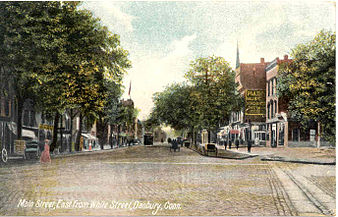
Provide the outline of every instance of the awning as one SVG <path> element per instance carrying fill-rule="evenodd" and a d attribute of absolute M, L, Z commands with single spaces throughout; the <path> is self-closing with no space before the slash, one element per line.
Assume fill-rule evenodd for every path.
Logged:
<path fill-rule="evenodd" d="M 96 137 L 91 135 L 92 134 L 83 134 L 85 133 L 81 134 L 82 136 L 88 139 L 96 140 L 97 138 Z"/>
<path fill-rule="evenodd" d="M 34 132 L 30 130 L 22 129 L 22 137 L 26 137 L 30 138 L 35 139 L 36 137 Z"/>
<path fill-rule="evenodd" d="M 230 134 L 239 134 L 239 130 L 230 130 Z"/>

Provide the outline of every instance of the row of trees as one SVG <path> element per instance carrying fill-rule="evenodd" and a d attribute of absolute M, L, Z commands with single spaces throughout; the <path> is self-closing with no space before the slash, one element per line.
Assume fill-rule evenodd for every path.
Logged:
<path fill-rule="evenodd" d="M 9 71 L 15 80 L 14 82 L 18 107 L 18 137 L 21 138 L 21 120 L 24 99 L 30 98 L 34 100 L 36 109 L 46 112 L 48 117 L 54 120 L 54 130 L 51 151 L 56 147 L 57 129 L 60 115 L 69 110 L 72 116 L 80 115 L 80 124 L 84 116 L 91 120 L 98 120 L 100 126 L 104 127 L 120 119 L 119 114 L 119 98 L 122 93 L 122 78 L 126 71 L 132 65 L 128 59 L 128 52 L 121 47 L 118 35 L 111 33 L 90 11 L 78 9 L 80 2 L 51 2 L 0 2 L 0 53 L 0 65 L 3 71 Z M 80 125 L 80 131 L 77 135 L 76 150 L 79 147 L 82 123 Z"/>
<path fill-rule="evenodd" d="M 218 127 L 226 124 L 230 115 L 231 111 L 238 111 L 242 109 L 244 104 L 243 99 L 236 93 L 235 74 L 226 61 L 221 57 L 215 57 L 199 58 L 192 62 L 190 68 L 185 75 L 187 80 L 183 83 L 173 84 L 165 88 L 163 92 L 156 93 L 153 97 L 154 107 L 147 124 L 158 125 L 162 124 L 169 125 L 176 130 L 183 130 L 192 132 L 197 129 L 203 129 L 214 130 Z M 313 40 L 307 43 L 297 45 L 291 52 L 292 62 L 287 65 L 282 65 L 279 69 L 279 73 L 277 83 L 277 90 L 280 100 L 288 103 L 288 110 L 291 118 L 298 121 L 305 129 L 311 121 L 318 122 L 325 138 L 335 145 L 335 116 L 336 112 L 335 107 L 335 84 L 336 79 L 335 74 L 336 34 L 328 31 L 321 31 Z"/>
<path fill-rule="evenodd" d="M 154 107 L 152 112 L 148 121 L 154 125 L 164 124 L 169 125 L 176 130 L 185 131 L 190 132 L 193 136 L 196 131 L 205 128 L 210 132 L 225 124 L 230 116 L 231 111 L 239 111 L 243 104 L 243 100 L 236 91 L 235 72 L 222 57 L 211 56 L 206 58 L 199 58 L 192 62 L 189 69 L 185 75 L 186 81 L 182 83 L 176 83 L 166 87 L 163 92 L 155 93 L 153 97 Z M 210 141 L 210 137 L 207 139 Z"/>
<path fill-rule="evenodd" d="M 297 45 L 291 52 L 291 56 L 293 60 L 290 64 L 280 67 L 277 83 L 278 92 L 280 97 L 289 102 L 289 111 L 292 118 L 298 121 L 305 127 L 308 125 L 309 121 L 313 121 L 318 122 L 323 132 L 324 138 L 335 145 L 336 120 L 335 122 L 336 109 L 335 111 L 336 104 L 335 100 L 336 94 L 336 90 L 335 86 L 336 82 L 336 34 L 328 31 L 321 31 L 313 40 L 307 43 Z"/>

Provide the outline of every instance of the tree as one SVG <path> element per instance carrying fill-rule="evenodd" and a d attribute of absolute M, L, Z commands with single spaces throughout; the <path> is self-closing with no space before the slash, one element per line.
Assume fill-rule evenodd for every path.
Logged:
<path fill-rule="evenodd" d="M 228 62 L 223 59 L 225 58 L 212 56 L 205 58 L 199 58 L 192 62 L 190 69 L 185 76 L 195 88 L 192 94 L 194 99 L 196 100 L 195 109 L 199 116 L 199 123 L 202 128 L 206 128 L 208 131 L 208 140 L 210 143 L 210 131 L 215 130 L 221 125 L 226 123 L 231 112 L 235 110 L 239 110 L 243 102 L 240 96 L 236 91 L 235 73 L 231 68 Z"/>
<path fill-rule="evenodd" d="M 292 50 L 291 55 L 293 60 L 291 64 L 280 67 L 279 72 L 277 87 L 280 96 L 289 99 L 289 110 L 291 117 L 299 121 L 304 127 L 310 121 L 314 121 L 319 122 L 323 130 L 325 139 L 335 144 L 335 72 L 336 34 L 328 31 L 322 31 L 317 34 L 313 40 L 307 43 L 298 45 Z"/>
<path fill-rule="evenodd" d="M 68 109 L 77 109 L 80 113 L 80 123 L 84 115 L 94 120 L 103 109 L 108 94 L 105 87 L 105 80 L 109 79 L 114 82 L 120 82 L 126 68 L 130 67 L 130 63 L 127 57 L 129 53 L 120 46 L 119 36 L 111 33 L 88 11 L 78 9 L 79 2 L 6 2 L 0 4 L 0 27 L 3 33 L 1 37 L 2 48 L 1 64 L 10 69 L 16 79 L 18 104 L 18 133 L 19 139 L 21 134 L 21 116 L 23 99 L 35 97 L 35 101 L 39 108 L 54 116 L 54 126 L 53 141 L 51 145 L 51 152 L 56 147 L 57 131 L 59 116 Z M 77 150 L 81 133 L 81 126 L 77 140 Z"/>
<path fill-rule="evenodd" d="M 152 114 L 154 119 L 158 119 L 162 123 L 170 126 L 176 130 L 181 130 L 190 127 L 192 121 L 189 115 L 191 112 L 191 103 L 190 99 L 191 88 L 184 83 L 179 84 L 173 84 L 166 87 L 164 91 L 157 93 L 155 93 L 153 97 L 154 107 Z"/>
<path fill-rule="evenodd" d="M 38 99 L 39 91 L 35 87 L 41 84 L 41 80 L 38 75 L 49 61 L 52 51 L 56 52 L 60 41 L 51 36 L 50 29 L 57 29 L 57 24 L 60 2 L 2 2 L 0 5 L 0 28 L 2 33 L 0 37 L 0 44 L 1 54 L 0 62 L 3 69 L 10 72 L 15 81 L 14 81 L 18 111 L 18 121 L 17 132 L 18 138 L 21 138 L 23 104 L 25 99 L 30 98 L 35 100 Z"/>
<path fill-rule="evenodd" d="M 112 130 L 114 124 L 117 121 L 119 112 L 119 103 L 122 92 L 121 85 L 117 83 L 110 80 L 106 80 L 104 84 L 106 89 L 107 95 L 103 111 L 100 112 L 97 121 L 97 136 L 99 140 L 100 145 L 102 146 L 107 143 L 108 138 L 107 135 L 108 131 L 108 127 L 109 125 Z M 112 142 L 112 136 L 108 139 Z"/>

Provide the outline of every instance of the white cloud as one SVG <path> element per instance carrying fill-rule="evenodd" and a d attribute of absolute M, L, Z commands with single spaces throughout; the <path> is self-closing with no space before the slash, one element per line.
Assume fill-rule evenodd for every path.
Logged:
<path fill-rule="evenodd" d="M 107 1 L 88 1 L 84 3 L 83 7 L 90 10 L 94 13 L 95 16 L 99 17 L 104 24 L 105 25 L 112 31 L 119 34 L 129 33 L 133 31 L 133 26 L 132 24 L 133 20 L 137 17 L 135 17 L 126 13 L 121 10 L 121 5 L 123 5 L 123 2 Z"/>
<path fill-rule="evenodd" d="M 196 38 L 196 34 L 190 36 L 186 36 L 179 40 L 174 41 L 168 46 L 169 52 L 166 56 L 161 53 L 156 55 L 153 53 L 133 61 L 133 67 L 125 78 L 123 83 L 128 91 L 130 81 L 132 82 L 131 97 L 135 102 L 135 106 L 141 110 L 139 119 L 145 119 L 150 112 L 153 106 L 152 95 L 156 92 L 162 91 L 166 85 L 175 82 L 184 81 L 184 74 L 192 58 L 193 53 L 189 47 L 190 43 Z M 127 90 L 123 97 L 128 98 L 128 92 Z"/>

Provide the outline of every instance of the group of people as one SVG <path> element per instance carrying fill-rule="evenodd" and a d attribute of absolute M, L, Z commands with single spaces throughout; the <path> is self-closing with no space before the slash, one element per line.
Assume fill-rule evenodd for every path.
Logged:
<path fill-rule="evenodd" d="M 226 151 L 228 146 L 230 150 L 231 149 L 233 142 L 232 140 L 227 140 L 223 139 L 222 141 L 221 139 L 219 143 L 221 143 L 219 144 L 225 147 L 225 149 Z M 252 142 L 250 139 L 247 143 L 248 152 L 250 153 L 251 152 Z M 234 146 L 235 144 L 237 150 L 239 149 L 240 141 L 240 140 L 236 139 L 234 143 Z M 241 140 L 241 145 L 242 143 L 243 145 L 243 140 Z"/>

